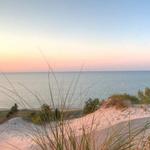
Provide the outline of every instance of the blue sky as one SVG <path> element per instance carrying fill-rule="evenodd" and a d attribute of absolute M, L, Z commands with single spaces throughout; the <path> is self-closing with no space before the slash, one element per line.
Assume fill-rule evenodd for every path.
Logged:
<path fill-rule="evenodd" d="M 6 58 L 2 63 L 7 61 L 6 55 L 10 52 L 13 57 L 9 57 L 9 63 L 17 57 L 22 57 L 25 51 L 30 51 L 39 47 L 43 48 L 48 58 L 53 60 L 54 63 L 59 66 L 58 68 L 65 69 L 71 69 L 71 66 L 66 66 L 67 63 L 73 64 L 74 67 L 76 63 L 88 62 L 90 54 L 94 51 L 96 54 L 89 60 L 90 64 L 86 63 L 90 70 L 102 70 L 100 69 L 113 70 L 117 69 L 121 70 L 123 64 L 123 69 L 128 70 L 132 70 L 150 69 L 150 62 L 148 59 L 147 55 L 150 54 L 149 50 L 150 46 L 149 42 L 150 38 L 150 1 L 146 0 L 91 0 L 52 0 L 0 0 L 0 30 L 2 47 L 0 45 L 0 51 Z M 74 57 L 74 51 L 78 51 L 82 53 L 79 59 L 77 54 L 75 61 L 71 62 L 69 57 Z M 57 63 L 60 57 L 56 58 L 54 52 L 55 50 L 59 56 L 59 52 L 63 53 L 65 59 L 61 58 L 62 63 L 61 62 Z M 102 65 L 98 60 L 98 54 L 100 59 L 105 56 L 106 58 L 108 53 L 117 55 L 108 56 L 108 58 L 102 60 Z M 125 56 L 125 61 L 118 62 L 114 59 Z M 68 57 L 65 54 L 69 51 L 71 51 Z M 67 58 L 67 61 L 60 67 L 60 63 L 62 64 Z M 46 40 L 53 44 L 44 43 Z M 128 65 L 127 63 L 129 54 L 130 56 Z M 108 59 L 112 59 L 108 65 Z M 88 55 L 86 57 L 86 48 L 87 50 Z M 38 62 L 38 57 L 34 59 Z M 140 56 L 144 57 L 141 60 Z M 30 71 L 30 68 L 26 69 Z M 82 55 L 84 56 L 82 60 Z M 42 68 L 35 68 L 40 69 Z"/>
<path fill-rule="evenodd" d="M 34 31 L 39 30 L 45 32 L 58 31 L 58 34 L 65 34 L 70 36 L 70 32 L 78 35 L 83 34 L 99 36 L 99 37 L 104 36 L 114 36 L 115 38 L 119 38 L 123 36 L 131 36 L 136 37 L 140 35 L 149 35 L 148 30 L 149 32 L 150 19 L 149 21 L 150 13 L 150 8 L 149 10 L 150 3 L 149 1 L 133 0 L 102 0 L 104 1 L 96 0 L 98 1 L 79 0 L 73 1 L 69 0 L 65 1 L 61 0 L 27 0 L 0 0 L 0 13 L 1 23 L 4 24 L 7 29 L 13 27 L 26 30 L 30 29 Z"/>

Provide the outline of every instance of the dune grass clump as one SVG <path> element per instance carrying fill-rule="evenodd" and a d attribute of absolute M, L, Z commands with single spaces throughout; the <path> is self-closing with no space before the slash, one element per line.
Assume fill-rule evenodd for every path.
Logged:
<path fill-rule="evenodd" d="M 143 91 L 139 90 L 137 96 L 130 95 L 125 93 L 126 94 L 115 94 L 109 97 L 105 102 L 105 107 L 113 107 L 111 106 L 118 108 L 126 108 L 130 106 L 132 106 L 132 104 L 150 104 L 150 88 L 145 88 Z"/>
<path fill-rule="evenodd" d="M 135 96 L 134 96 L 127 94 L 117 94 L 110 96 L 107 101 L 106 100 L 104 106 L 107 107 L 116 107 L 118 109 L 122 108 L 126 108 L 132 105 L 133 104 L 139 104 L 139 99 Z"/>

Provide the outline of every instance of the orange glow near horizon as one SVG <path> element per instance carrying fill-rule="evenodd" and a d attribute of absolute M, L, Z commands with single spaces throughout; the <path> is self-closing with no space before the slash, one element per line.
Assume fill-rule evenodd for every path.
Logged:
<path fill-rule="evenodd" d="M 52 38 L 44 36 L 42 37 L 17 35 L 9 34 L 1 34 L 0 37 L 1 44 L 0 45 L 0 70 L 4 72 L 10 72 L 43 71 L 47 71 L 48 69 L 45 61 L 44 63 L 43 57 L 39 50 L 40 49 L 45 56 L 51 66 L 57 71 L 69 71 L 80 70 L 81 66 L 84 65 L 86 70 L 123 70 L 121 69 L 128 70 L 135 70 L 139 67 L 150 67 L 150 62 L 149 58 L 150 54 L 149 49 L 148 51 L 149 45 L 145 46 L 141 44 L 127 42 L 117 43 L 113 41 L 90 41 L 86 39 L 82 40 L 78 39 Z M 146 51 L 140 51 L 143 47 Z"/>

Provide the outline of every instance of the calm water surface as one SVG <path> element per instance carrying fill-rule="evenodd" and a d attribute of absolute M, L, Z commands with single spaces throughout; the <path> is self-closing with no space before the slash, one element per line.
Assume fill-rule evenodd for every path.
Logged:
<path fill-rule="evenodd" d="M 27 107 L 28 104 L 30 107 L 37 108 L 43 103 L 50 103 L 51 101 L 49 89 L 49 83 L 50 83 L 55 104 L 59 105 L 61 100 L 64 100 L 67 96 L 68 103 L 73 107 L 82 107 L 85 101 L 90 97 L 103 99 L 115 93 L 127 93 L 136 95 L 137 91 L 146 87 L 150 87 L 150 72 L 143 71 L 129 72 L 85 72 L 79 73 L 75 72 L 61 73 L 55 73 L 56 78 L 51 74 L 48 80 L 48 73 L 13 73 L 2 75 L 0 75 L 0 108 L 7 108 L 11 106 L 14 102 L 20 103 L 20 107 Z M 40 97 L 40 101 L 38 100 L 36 96 Z M 24 100 L 26 104 L 22 104 Z"/>

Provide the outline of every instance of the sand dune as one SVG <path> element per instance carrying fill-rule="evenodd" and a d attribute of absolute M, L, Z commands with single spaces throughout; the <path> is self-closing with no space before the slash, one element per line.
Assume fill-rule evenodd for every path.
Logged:
<path fill-rule="evenodd" d="M 140 108 L 133 107 L 123 110 L 117 110 L 114 108 L 102 108 L 91 114 L 87 115 L 86 116 L 79 119 L 75 119 L 70 122 L 71 127 L 76 131 L 76 133 L 80 135 L 82 132 L 82 127 L 86 128 L 88 133 L 88 130 L 91 131 L 91 124 L 93 124 L 92 129 L 101 130 L 105 128 L 107 128 L 111 126 L 119 123 L 122 122 L 131 120 L 136 119 L 148 117 L 150 117 L 150 110 L 149 108 L 145 110 L 146 109 Z"/>
<path fill-rule="evenodd" d="M 108 128 L 114 125 L 130 120 L 140 119 L 150 117 L 150 110 L 149 108 L 146 110 L 142 108 L 132 108 L 134 107 L 123 110 L 117 110 L 114 108 L 102 108 L 91 114 L 85 116 L 81 118 L 75 119 L 67 122 L 75 132 L 77 136 L 81 135 L 82 133 L 82 127 L 86 127 L 87 132 L 91 132 L 96 129 L 99 133 L 104 129 Z M 29 136 L 29 135 L 34 134 L 33 129 L 39 130 L 43 130 L 40 127 L 27 122 L 20 118 L 15 118 L 8 121 L 1 125 L 0 126 L 0 147 L 3 147 L 3 150 L 16 149 L 16 147 L 22 150 L 33 149 L 34 149 L 35 145 L 34 144 Z M 93 124 L 92 128 L 91 129 L 91 124 Z"/>

